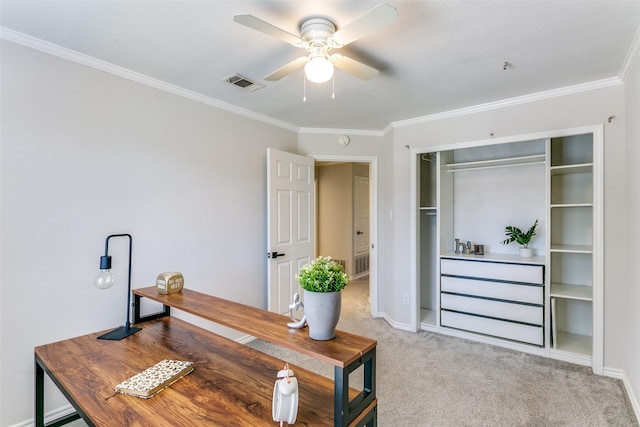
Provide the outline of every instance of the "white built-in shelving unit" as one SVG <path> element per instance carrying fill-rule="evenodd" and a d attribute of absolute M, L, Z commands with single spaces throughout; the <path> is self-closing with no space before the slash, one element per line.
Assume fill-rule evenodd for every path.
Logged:
<path fill-rule="evenodd" d="M 416 311 L 416 328 L 478 340 L 588 366 L 601 375 L 603 367 L 602 147 L 603 143 L 602 125 L 496 140 L 489 140 L 430 148 L 429 153 L 414 149 L 416 200 L 413 221 L 416 231 L 415 255 Z M 518 257 L 516 245 L 500 246 L 506 224 L 527 229 L 537 218 L 541 222 L 534 240 L 536 256 L 528 259 Z M 507 282 L 492 275 L 510 265 L 513 271 L 528 271 L 530 265 L 540 266 L 544 280 L 510 278 Z M 454 254 L 454 238 L 485 245 L 485 255 Z M 534 285 L 544 297 L 520 301 L 517 295 Z M 527 322 L 520 317 L 526 311 L 538 313 Z M 532 331 L 533 335 L 519 336 L 517 331 Z M 442 260 L 447 260 L 447 272 L 442 271 Z"/>
<path fill-rule="evenodd" d="M 549 164 L 549 209 L 550 239 L 549 250 L 550 256 L 549 275 L 550 287 L 549 298 L 551 322 L 551 353 L 561 359 L 573 360 L 582 358 L 586 364 L 602 360 L 602 312 L 600 308 L 602 291 L 601 266 L 601 190 L 598 181 L 600 167 L 598 133 L 586 133 L 549 138 L 548 142 Z"/>

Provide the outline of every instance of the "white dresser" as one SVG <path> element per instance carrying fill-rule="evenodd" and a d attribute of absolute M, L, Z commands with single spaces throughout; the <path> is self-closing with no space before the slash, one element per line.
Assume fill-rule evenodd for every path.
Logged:
<path fill-rule="evenodd" d="M 441 327 L 453 328 L 539 346 L 545 346 L 544 332 L 545 307 L 544 276 L 544 264 L 499 261 L 492 259 L 484 259 L 480 257 L 441 257 L 440 273 L 441 277 L 440 295 Z"/>

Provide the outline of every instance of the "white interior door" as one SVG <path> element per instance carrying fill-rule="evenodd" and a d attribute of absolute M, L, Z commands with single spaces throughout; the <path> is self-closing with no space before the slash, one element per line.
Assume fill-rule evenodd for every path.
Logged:
<path fill-rule="evenodd" d="M 294 295 L 300 289 L 294 276 L 302 266 L 311 261 L 314 249 L 314 196 L 314 159 L 269 148 L 267 152 L 267 217 L 268 295 L 268 310 L 280 313 L 286 313 Z"/>

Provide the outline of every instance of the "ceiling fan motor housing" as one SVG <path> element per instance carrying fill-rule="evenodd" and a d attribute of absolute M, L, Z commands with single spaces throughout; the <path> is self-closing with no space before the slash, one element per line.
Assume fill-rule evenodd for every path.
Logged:
<path fill-rule="evenodd" d="M 319 42 L 326 43 L 327 39 L 335 33 L 336 29 L 335 24 L 329 20 L 324 18 L 312 18 L 303 22 L 300 27 L 301 39 L 309 43 Z"/>

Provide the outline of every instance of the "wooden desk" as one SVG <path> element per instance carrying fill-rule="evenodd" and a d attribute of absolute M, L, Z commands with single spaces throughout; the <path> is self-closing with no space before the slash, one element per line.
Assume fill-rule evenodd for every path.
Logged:
<path fill-rule="evenodd" d="M 296 426 L 373 426 L 377 425 L 375 387 L 375 341 L 342 332 L 332 342 L 316 342 L 309 339 L 308 334 L 300 331 L 289 332 L 286 327 L 287 317 L 186 290 L 181 294 L 159 296 L 153 287 L 135 290 L 135 322 L 143 330 L 120 341 L 97 340 L 100 332 L 35 348 L 36 426 L 44 426 L 44 372 L 48 375 L 76 409 L 77 413 L 52 422 L 47 426 L 58 426 L 81 417 L 91 426 L 238 426 L 257 426 L 272 425 L 271 406 L 275 373 L 285 365 L 283 361 L 175 318 L 167 316 L 142 322 L 139 310 L 141 296 L 148 297 L 167 304 L 163 315 L 169 315 L 168 304 L 214 321 L 219 316 L 229 316 L 223 324 L 273 342 L 333 363 L 335 367 L 336 382 L 296 366 L 291 366 L 299 380 L 300 405 Z M 194 371 L 151 399 L 142 399 L 113 393 L 113 386 L 165 358 L 194 361 Z M 360 391 L 348 388 L 348 375 L 361 364 L 365 364 L 365 390 Z M 243 326 L 235 323 L 246 315 L 259 317 Z M 368 351 L 364 353 L 354 350 L 354 343 L 367 344 Z M 215 315 L 203 314 L 200 310 L 219 313 Z"/>

